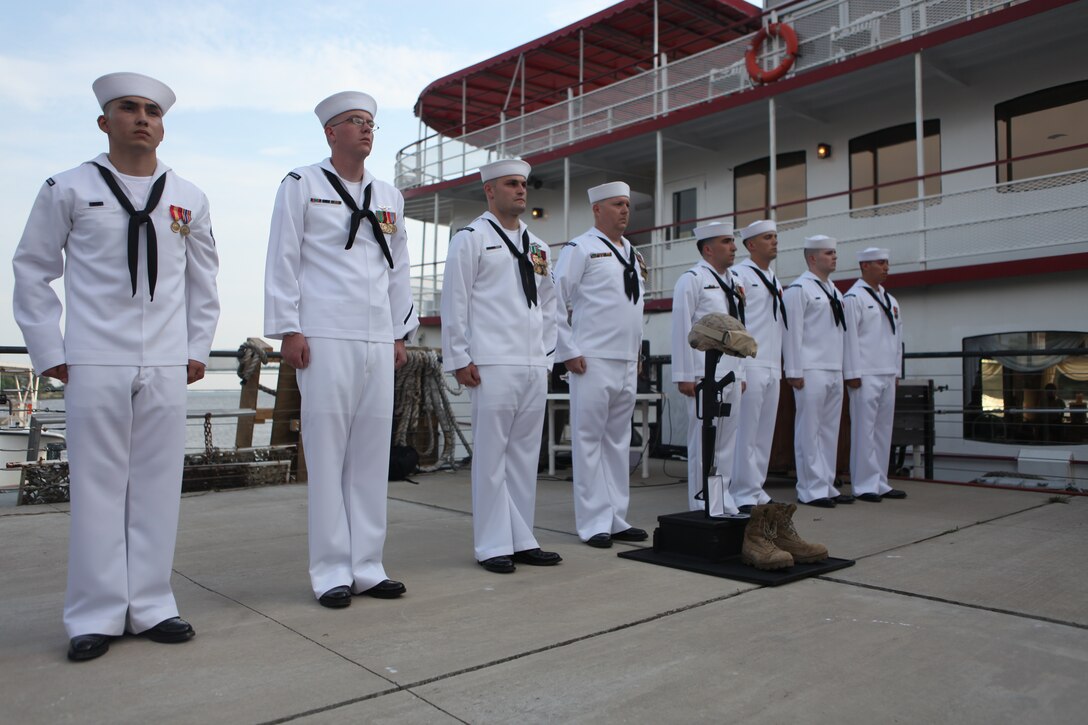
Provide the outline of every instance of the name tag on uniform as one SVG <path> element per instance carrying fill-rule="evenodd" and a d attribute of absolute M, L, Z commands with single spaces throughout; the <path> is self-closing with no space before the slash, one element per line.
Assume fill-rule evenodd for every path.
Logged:
<path fill-rule="evenodd" d="M 613 256 L 611 252 L 600 252 L 598 253 L 592 253 L 590 256 L 591 259 L 609 257 Z"/>
<path fill-rule="evenodd" d="M 501 249 L 501 245 L 496 245 L 492 246 L 488 246 L 484 247 L 485 251 L 490 251 L 494 250 Z"/>
<path fill-rule="evenodd" d="M 338 200 L 324 199 L 313 197 L 309 200 L 313 204 L 336 205 L 342 205 L 342 201 Z"/>

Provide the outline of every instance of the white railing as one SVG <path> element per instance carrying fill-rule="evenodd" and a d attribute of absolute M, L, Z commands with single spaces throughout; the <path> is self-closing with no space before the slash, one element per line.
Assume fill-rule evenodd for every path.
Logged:
<path fill-rule="evenodd" d="M 754 88 L 745 68 L 744 54 L 750 42 L 750 35 L 527 114 L 453 139 L 437 133 L 414 143 L 397 152 L 396 185 L 403 190 L 464 177 L 497 158 L 543 153 L 672 112 Z M 819 0 L 784 11 L 778 18 L 793 27 L 799 38 L 799 55 L 789 75 L 837 62 L 1027 0 Z M 765 42 L 760 63 L 768 69 L 781 61 L 785 48 L 779 40 Z"/>
<path fill-rule="evenodd" d="M 852 278 L 856 251 L 872 245 L 889 249 L 894 272 L 900 273 L 1088 252 L 1088 168 L 934 196 L 859 209 L 848 209 L 779 223 L 779 250 L 775 273 L 787 282 L 805 271 L 801 252 L 804 237 L 823 233 L 839 240 L 840 272 L 836 277 Z M 642 254 L 651 265 L 646 299 L 670 298 L 677 278 L 698 260 L 692 236 L 681 239 L 639 245 Z M 422 316 L 437 316 L 440 299 L 443 262 L 413 265 L 413 290 Z M 553 245 L 553 260 L 560 245 Z"/>

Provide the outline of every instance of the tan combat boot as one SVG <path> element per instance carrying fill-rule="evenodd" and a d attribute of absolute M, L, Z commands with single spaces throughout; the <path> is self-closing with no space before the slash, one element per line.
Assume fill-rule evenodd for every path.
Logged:
<path fill-rule="evenodd" d="M 769 505 L 757 505 L 752 508 L 749 521 L 745 530 L 741 554 L 741 559 L 744 564 L 763 570 L 775 570 L 790 567 L 794 562 L 792 555 L 778 548 L 774 542 L 778 535 L 776 528 L 777 512 Z"/>
<path fill-rule="evenodd" d="M 775 519 L 777 536 L 773 539 L 776 546 L 792 555 L 793 559 L 798 563 L 814 563 L 826 560 L 828 556 L 828 548 L 824 545 L 805 542 L 799 535 L 794 526 L 792 519 L 797 508 L 796 504 L 775 503 L 768 506 L 773 509 L 772 515 Z"/>

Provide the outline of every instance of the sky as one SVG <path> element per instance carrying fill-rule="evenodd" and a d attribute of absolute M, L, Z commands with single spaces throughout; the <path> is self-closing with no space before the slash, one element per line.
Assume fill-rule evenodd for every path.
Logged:
<path fill-rule="evenodd" d="M 11 259 L 38 191 L 47 177 L 75 166 L 106 150 L 106 139 L 95 123 L 99 110 L 91 90 L 92 80 L 108 72 L 136 70 L 170 84 L 179 100 L 164 118 L 166 137 L 159 149 L 160 160 L 203 189 L 209 198 L 220 259 L 219 287 L 223 311 L 213 348 L 231 349 L 263 331 L 263 270 L 271 209 L 279 182 L 290 169 L 324 159 L 329 152 L 313 108 L 323 97 L 342 90 L 364 90 L 380 104 L 375 148 L 366 166 L 380 178 L 393 182 L 396 151 L 426 135 L 411 110 L 421 90 L 432 81 L 548 33 L 614 4 L 608 0 L 551 0 L 538 6 L 490 0 L 330 0 L 320 3 L 291 0 L 150 3 L 125 0 L 52 0 L 38 3 L 5 2 L 0 37 L 0 258 L 0 345 L 23 345 L 22 337 L 11 315 Z"/>

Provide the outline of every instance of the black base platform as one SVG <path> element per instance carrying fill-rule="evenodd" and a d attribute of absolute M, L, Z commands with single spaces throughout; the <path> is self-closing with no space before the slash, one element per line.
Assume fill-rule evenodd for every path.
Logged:
<path fill-rule="evenodd" d="M 782 570 L 765 571 L 743 564 L 740 555 L 744 532 L 748 519 L 709 518 L 702 512 L 688 512 L 658 516 L 659 526 L 654 532 L 653 548 L 641 548 L 618 553 L 618 557 L 768 586 L 775 586 L 849 567 L 855 564 L 853 560 L 830 557 L 822 562 L 811 564 L 798 564 Z"/>

